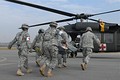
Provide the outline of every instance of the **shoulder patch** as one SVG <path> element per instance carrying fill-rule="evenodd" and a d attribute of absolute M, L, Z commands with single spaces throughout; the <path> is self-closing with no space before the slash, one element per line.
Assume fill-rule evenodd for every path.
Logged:
<path fill-rule="evenodd" d="M 30 37 L 27 37 L 26 40 L 29 41 L 30 41 Z"/>
<path fill-rule="evenodd" d="M 64 31 L 60 31 L 59 34 L 61 35 L 63 32 Z"/>

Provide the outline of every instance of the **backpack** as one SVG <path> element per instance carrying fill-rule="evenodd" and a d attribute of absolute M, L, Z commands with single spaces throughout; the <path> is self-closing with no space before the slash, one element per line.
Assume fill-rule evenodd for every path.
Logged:
<path fill-rule="evenodd" d="M 53 37 L 51 31 L 46 31 L 44 34 L 43 39 L 44 41 L 48 41 L 52 39 Z"/>

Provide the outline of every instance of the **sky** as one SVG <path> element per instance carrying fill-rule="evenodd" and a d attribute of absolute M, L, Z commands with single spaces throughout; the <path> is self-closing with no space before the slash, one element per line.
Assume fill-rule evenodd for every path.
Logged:
<path fill-rule="evenodd" d="M 30 25 L 47 22 L 64 19 L 67 18 L 71 18 L 63 15 L 62 15 L 46 11 L 30 7 L 17 4 L 8 2 L 4 0 L 0 0 L 0 43 L 4 43 L 9 42 L 14 38 L 17 33 L 21 31 L 22 30 L 18 29 L 24 23 Z M 84 13 L 88 14 L 92 14 L 109 11 L 113 10 L 120 9 L 120 0 L 20 0 L 23 1 L 36 4 L 39 5 L 45 6 L 51 8 L 60 10 L 71 13 L 77 14 Z M 92 17 L 90 18 L 97 19 L 101 19 L 106 22 L 110 22 L 120 24 L 120 11 L 118 12 L 107 14 Z M 31 38 L 31 42 L 37 34 L 37 33 L 40 28 L 47 29 L 48 25 L 43 25 L 45 26 L 41 26 L 30 28 L 29 31 Z M 77 21 L 74 21 L 76 20 L 68 22 L 60 23 L 57 25 L 60 26 L 67 25 L 67 23 L 74 23 Z"/>

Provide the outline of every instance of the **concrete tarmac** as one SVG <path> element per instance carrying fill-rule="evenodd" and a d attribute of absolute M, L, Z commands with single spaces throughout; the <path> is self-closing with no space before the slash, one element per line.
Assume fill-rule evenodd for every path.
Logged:
<path fill-rule="evenodd" d="M 29 64 L 33 71 L 31 74 L 27 74 L 25 69 L 24 71 L 25 75 L 23 76 L 16 76 L 17 66 L 18 59 L 17 50 L 0 50 L 0 80 L 119 80 L 120 78 L 120 52 L 102 53 L 94 53 L 91 55 L 91 59 L 87 69 L 88 70 L 82 71 L 80 65 L 82 61 L 82 54 L 80 53 L 78 53 L 78 57 L 76 58 L 68 58 L 67 61 L 67 65 L 69 65 L 65 68 L 62 68 L 60 69 L 56 67 L 56 68 L 53 73 L 54 73 L 54 76 L 52 77 L 44 77 L 40 75 L 39 71 L 39 67 L 36 66 L 35 61 L 35 53 L 30 53 L 29 56 Z"/>

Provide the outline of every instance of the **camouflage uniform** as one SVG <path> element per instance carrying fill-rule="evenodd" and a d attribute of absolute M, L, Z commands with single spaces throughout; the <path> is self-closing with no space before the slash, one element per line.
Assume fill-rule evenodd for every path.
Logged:
<path fill-rule="evenodd" d="M 59 45 L 58 47 L 59 51 L 58 49 L 58 67 L 61 68 L 62 67 L 62 63 L 63 65 L 63 67 L 67 67 L 66 63 L 67 61 L 67 48 L 68 50 L 67 46 L 66 41 L 62 40 L 61 43 L 60 47 Z M 63 58 L 63 64 L 62 62 L 62 57 Z"/>
<path fill-rule="evenodd" d="M 42 50 L 43 36 L 44 30 L 43 29 L 39 29 L 38 34 L 34 39 L 32 43 L 32 46 L 31 47 L 35 50 L 36 54 L 35 59 L 36 57 L 36 62 L 37 66 L 40 66 L 40 61 L 42 60 L 43 56 L 42 57 L 43 53 Z"/>
<path fill-rule="evenodd" d="M 68 34 L 64 31 L 66 29 L 64 27 L 61 27 L 57 28 L 61 31 L 59 31 L 59 35 L 63 38 L 61 39 L 64 40 L 68 43 L 67 44 L 70 42 Z"/>
<path fill-rule="evenodd" d="M 82 69 L 85 70 L 86 67 L 90 59 L 90 56 L 93 51 L 92 50 L 94 47 L 93 42 L 94 44 L 94 40 L 99 46 L 100 44 L 100 42 L 96 35 L 93 33 L 92 34 L 92 30 L 91 27 L 87 27 L 86 31 L 82 36 L 80 42 L 80 47 L 82 48 L 83 60 L 83 64 L 81 64 Z"/>
<path fill-rule="evenodd" d="M 29 71 L 30 70 L 31 71 L 28 66 L 28 54 L 31 48 L 30 40 L 30 36 L 27 30 L 23 30 L 22 32 L 17 33 L 14 39 L 9 43 L 8 48 L 11 49 L 12 45 L 15 45 L 13 44 L 17 43 L 18 54 L 19 58 L 18 66 L 19 70 L 18 69 L 17 75 L 20 75 L 21 76 L 25 74 L 22 74 L 21 68 L 23 68 L 23 67 Z M 27 29 L 28 29 L 28 25 L 25 24 L 24 23 L 20 29 L 24 29 L 22 28 Z"/>
<path fill-rule="evenodd" d="M 73 54 L 76 50 L 77 52 L 77 48 L 73 46 L 73 43 L 72 45 L 71 41 L 69 37 L 71 37 L 65 32 L 65 28 L 64 27 L 60 27 L 57 29 L 61 30 L 59 32 L 59 34 L 62 38 L 62 40 L 65 40 L 69 51 L 71 51 Z M 69 53 L 67 52 L 68 54 L 65 55 L 69 56 Z"/>
<path fill-rule="evenodd" d="M 68 45 L 70 41 L 68 37 L 68 35 L 64 30 L 66 29 L 64 27 L 60 27 L 58 28 L 59 32 L 58 37 L 58 44 L 59 42 L 58 47 L 59 45 L 58 50 L 59 48 L 58 52 L 59 50 L 58 57 L 58 67 L 61 68 L 62 66 L 62 57 L 63 59 L 63 66 L 66 67 L 67 65 L 66 66 L 67 58 L 67 49 L 62 48 L 62 46 L 66 44 L 66 45 Z M 65 44 L 62 44 L 62 42 L 65 42 Z M 66 46 L 66 48 L 67 47 L 69 46 Z"/>
<path fill-rule="evenodd" d="M 77 51 L 77 48 L 73 46 L 71 42 L 72 40 L 71 41 L 69 37 L 71 37 L 65 32 L 65 28 L 64 27 L 60 27 L 60 29 L 61 29 L 59 33 L 61 36 L 63 40 L 65 40 L 69 49 L 70 50 L 74 52 Z"/>
<path fill-rule="evenodd" d="M 56 22 L 52 22 L 51 24 L 50 22 L 50 27 L 45 31 L 43 39 L 43 49 L 44 53 L 43 51 L 44 54 L 44 58 L 45 60 L 43 65 L 40 69 L 41 74 L 44 76 L 44 70 L 47 65 L 49 68 L 47 76 L 52 76 L 52 71 L 55 67 L 57 63 L 57 58 L 58 50 L 57 45 L 58 47 L 57 36 L 57 29 L 56 31 L 57 23 Z"/>

